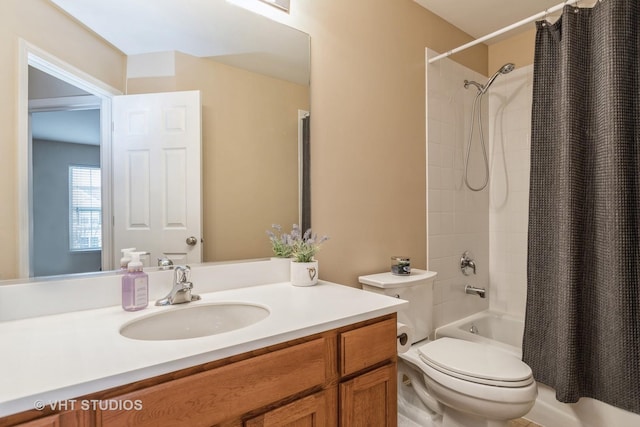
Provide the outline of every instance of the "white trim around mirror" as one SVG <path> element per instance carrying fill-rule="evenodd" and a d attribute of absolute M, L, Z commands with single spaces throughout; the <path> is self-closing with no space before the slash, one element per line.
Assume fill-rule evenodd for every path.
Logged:
<path fill-rule="evenodd" d="M 303 209 L 303 184 L 304 186 L 303 177 L 304 162 L 303 159 L 303 119 L 309 116 L 309 111 L 299 109 L 298 112 L 298 222 L 302 227 Z"/>
<path fill-rule="evenodd" d="M 103 200 L 111 200 L 111 98 L 123 93 L 22 39 L 19 39 L 18 54 L 18 92 L 17 113 L 18 135 L 17 145 L 18 217 L 18 273 L 20 278 L 32 277 L 31 253 L 33 244 L 30 240 L 32 224 L 30 215 L 32 204 L 30 189 L 31 178 L 29 133 L 28 68 L 32 66 L 96 96 L 100 99 L 101 113 L 101 159 L 103 194 Z M 104 270 L 113 268 L 112 252 L 112 233 L 108 232 L 103 235 L 102 265 Z M 103 222 L 111 223 L 112 213 L 111 202 L 103 205 Z"/>

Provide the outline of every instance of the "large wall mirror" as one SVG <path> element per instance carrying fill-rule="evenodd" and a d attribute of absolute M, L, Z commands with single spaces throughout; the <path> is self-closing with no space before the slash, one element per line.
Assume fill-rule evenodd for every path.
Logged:
<path fill-rule="evenodd" d="M 302 208 L 305 191 L 302 163 L 304 134 L 309 114 L 309 36 L 299 31 L 223 1 L 201 2 L 206 11 L 158 10 L 175 2 L 139 1 L 133 7 L 130 1 L 118 0 L 112 4 L 101 1 L 50 0 L 54 4 L 128 55 L 126 95 L 192 91 L 199 91 L 201 106 L 201 201 L 192 204 L 201 208 L 202 233 L 198 238 L 204 262 L 269 257 L 270 249 L 265 232 L 274 222 L 285 226 L 309 220 L 308 211 Z M 31 178 L 31 219 L 30 276 L 46 276 L 110 270 L 118 267 L 119 247 L 104 246 L 104 234 L 95 231 L 96 224 L 112 221 L 113 200 L 100 199 L 100 167 L 109 167 L 108 177 L 112 170 L 113 159 L 104 162 L 105 151 L 99 148 L 105 131 L 100 129 L 100 102 L 91 101 L 92 94 L 61 80 L 38 67 L 30 66 L 29 75 Z M 184 33 L 176 46 L 167 31 L 146 31 L 145 25 L 154 26 L 153 18 L 163 20 L 163 12 L 173 17 L 177 23 L 193 29 Z M 123 11 L 132 16 L 140 15 L 140 11 L 130 9 L 152 4 L 157 13 L 144 23 L 123 23 Z M 152 266 L 161 252 L 142 243 L 137 249 L 150 253 L 147 263 Z M 74 231 L 73 215 L 82 217 Z M 215 49 L 205 50 L 206 43 L 217 44 Z M 135 41 L 142 33 L 146 39 L 143 44 Z M 200 31 L 202 25 L 216 31 Z M 59 197 L 53 187 L 65 194 Z M 58 102 L 62 97 L 73 102 Z M 175 26 L 167 20 L 166 28 Z"/>

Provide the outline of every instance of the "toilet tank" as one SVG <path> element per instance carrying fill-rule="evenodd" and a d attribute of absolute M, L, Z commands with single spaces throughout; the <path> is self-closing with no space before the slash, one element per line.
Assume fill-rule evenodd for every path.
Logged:
<path fill-rule="evenodd" d="M 432 331 L 433 295 L 433 283 L 437 274 L 436 272 L 415 269 L 411 269 L 411 275 L 394 275 L 390 272 L 368 275 L 359 277 L 359 281 L 363 286 L 364 290 L 403 299 L 409 302 L 408 307 L 398 311 L 398 322 L 403 323 L 410 327 L 413 332 L 413 343 L 420 341 L 428 337 Z"/>

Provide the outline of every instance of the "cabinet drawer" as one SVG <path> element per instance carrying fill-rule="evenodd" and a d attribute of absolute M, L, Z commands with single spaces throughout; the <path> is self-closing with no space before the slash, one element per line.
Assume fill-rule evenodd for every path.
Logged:
<path fill-rule="evenodd" d="M 396 338 L 397 326 L 395 319 L 389 319 L 377 323 L 346 332 L 340 333 L 340 372 L 342 376 L 357 372 L 377 363 L 394 358 L 397 352 Z"/>
<path fill-rule="evenodd" d="M 120 396 L 115 400 L 140 400 L 142 410 L 98 411 L 98 426 L 211 426 L 241 415 L 251 410 L 265 406 L 305 390 L 325 384 L 327 375 L 326 364 L 329 356 L 326 349 L 330 348 L 322 338 L 251 358 L 187 377 L 171 381 Z"/>

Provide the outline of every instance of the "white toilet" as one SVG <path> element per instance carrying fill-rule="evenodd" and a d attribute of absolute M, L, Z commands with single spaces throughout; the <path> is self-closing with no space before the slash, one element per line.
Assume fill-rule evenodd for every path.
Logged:
<path fill-rule="evenodd" d="M 410 275 L 400 277 L 389 272 L 359 277 L 365 290 L 408 300 L 410 306 L 398 313 L 398 322 L 407 325 L 412 332 L 413 342 L 409 350 L 399 355 L 399 395 L 404 393 L 406 398 L 407 388 L 428 410 L 424 411 L 425 422 L 416 425 L 439 425 L 437 414 L 442 416 L 441 427 L 506 427 L 509 420 L 523 416 L 533 407 L 537 394 L 537 388 L 530 367 L 513 355 L 484 344 L 450 338 L 442 338 L 432 341 L 427 338 L 432 331 L 433 283 L 437 273 L 413 268 Z M 409 406 L 399 404 L 399 413 Z M 415 407 L 411 415 L 415 421 Z"/>

